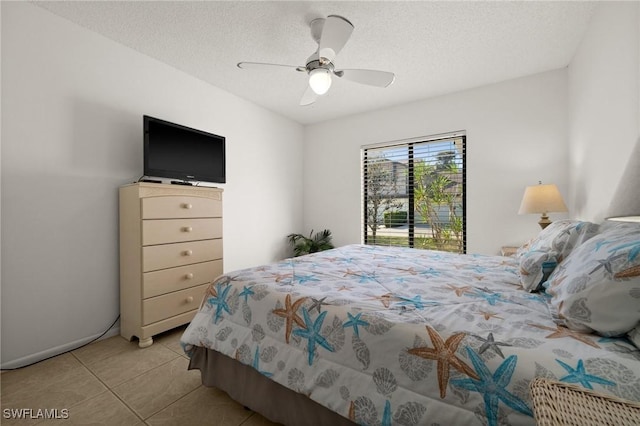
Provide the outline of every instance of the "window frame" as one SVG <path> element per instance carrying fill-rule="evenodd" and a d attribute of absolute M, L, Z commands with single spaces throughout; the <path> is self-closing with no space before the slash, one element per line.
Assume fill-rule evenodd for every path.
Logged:
<path fill-rule="evenodd" d="M 393 245 L 389 244 L 369 243 L 368 208 L 367 175 L 369 164 L 368 154 L 370 150 L 381 149 L 392 149 L 396 147 L 407 147 L 407 195 L 408 199 L 407 218 L 408 225 L 407 242 L 407 247 L 415 248 L 416 239 L 415 206 L 415 154 L 414 149 L 416 145 L 434 143 L 454 139 L 461 139 L 461 181 L 462 233 L 461 231 L 462 245 L 462 253 L 467 253 L 467 187 L 466 183 L 467 177 L 466 151 L 467 137 L 466 132 L 460 131 L 450 133 L 414 138 L 403 140 L 364 145 L 361 146 L 361 201 L 362 205 L 361 214 L 361 243 L 369 245 Z"/>

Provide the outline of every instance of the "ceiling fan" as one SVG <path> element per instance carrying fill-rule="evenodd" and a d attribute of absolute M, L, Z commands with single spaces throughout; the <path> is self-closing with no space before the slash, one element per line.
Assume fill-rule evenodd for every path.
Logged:
<path fill-rule="evenodd" d="M 281 67 L 292 68 L 299 72 L 306 72 L 309 77 L 309 84 L 300 101 L 300 105 L 305 106 L 314 103 L 318 97 L 327 93 L 331 85 L 333 76 L 368 85 L 379 87 L 387 87 L 394 81 L 395 75 L 391 72 L 361 69 L 347 69 L 339 70 L 335 68 L 333 61 L 349 39 L 354 29 L 353 24 L 345 18 L 337 15 L 330 15 L 326 18 L 315 18 L 310 24 L 312 38 L 318 43 L 318 48 L 307 60 L 305 66 L 285 65 L 279 64 L 252 62 L 240 62 L 236 65 L 242 69 L 259 69 L 265 67 Z"/>

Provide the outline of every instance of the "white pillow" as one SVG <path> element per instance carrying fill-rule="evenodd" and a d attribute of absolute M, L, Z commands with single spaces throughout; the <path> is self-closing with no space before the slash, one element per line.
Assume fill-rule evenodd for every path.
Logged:
<path fill-rule="evenodd" d="M 558 318 L 569 328 L 585 331 L 593 331 L 606 336 L 618 336 L 627 333 L 640 323 L 640 225 L 621 223 L 607 229 L 575 248 L 563 263 L 551 274 L 547 291 L 552 296 L 551 301 L 554 316 Z"/>
<path fill-rule="evenodd" d="M 537 251 L 547 252 L 551 251 L 555 252 L 557 262 L 559 263 L 570 254 L 573 249 L 597 234 L 599 226 L 590 222 L 567 219 L 553 222 L 539 233 L 538 235 L 518 250 L 517 257 L 519 258 L 530 252 Z"/>

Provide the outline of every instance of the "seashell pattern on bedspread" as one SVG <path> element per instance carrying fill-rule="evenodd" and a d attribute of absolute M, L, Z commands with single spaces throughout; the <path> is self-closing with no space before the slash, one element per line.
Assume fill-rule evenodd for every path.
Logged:
<path fill-rule="evenodd" d="M 629 399 L 640 400 L 640 352 L 624 338 L 605 338 L 568 329 L 553 323 L 545 294 L 533 294 L 521 289 L 518 260 L 496 256 L 465 255 L 412 249 L 353 245 L 225 274 L 212 282 L 200 309 L 181 339 L 186 353 L 194 346 L 208 347 L 254 368 L 265 376 L 362 425 L 464 424 L 469 425 L 535 425 L 528 385 L 538 375 Z"/>

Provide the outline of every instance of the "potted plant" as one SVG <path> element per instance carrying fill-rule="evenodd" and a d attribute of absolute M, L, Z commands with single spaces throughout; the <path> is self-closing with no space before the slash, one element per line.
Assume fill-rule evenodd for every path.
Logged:
<path fill-rule="evenodd" d="M 293 247 L 294 256 L 299 256 L 326 250 L 334 248 L 332 241 L 331 231 L 326 229 L 313 235 L 313 229 L 310 233 L 308 237 L 301 234 L 290 234 L 287 236 L 288 240 Z"/>

